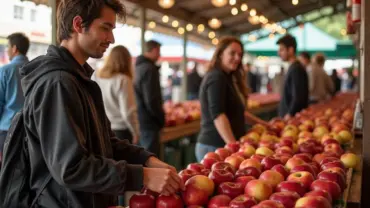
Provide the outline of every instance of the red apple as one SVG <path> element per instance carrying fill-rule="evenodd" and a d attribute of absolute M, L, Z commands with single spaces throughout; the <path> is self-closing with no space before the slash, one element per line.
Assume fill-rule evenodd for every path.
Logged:
<path fill-rule="evenodd" d="M 216 162 L 218 163 L 214 163 L 212 166 L 211 170 L 225 170 L 230 172 L 234 174 L 235 172 L 235 170 L 232 165 L 226 162 Z"/>
<path fill-rule="evenodd" d="M 215 153 L 219 155 L 221 160 L 223 160 L 227 157 L 231 155 L 232 153 L 231 151 L 225 148 L 219 148 L 217 149 L 216 149 Z"/>
<path fill-rule="evenodd" d="M 222 160 L 220 156 L 215 152 L 208 152 L 204 157 L 203 159 L 208 158 L 213 158 L 217 160 L 217 161 L 221 161 Z"/>
<path fill-rule="evenodd" d="M 305 194 L 304 196 L 321 196 L 325 198 L 329 201 L 330 204 L 332 204 L 332 199 L 330 194 L 326 191 L 321 190 L 317 190 L 315 191 L 311 191 Z"/>
<path fill-rule="evenodd" d="M 326 170 L 321 172 L 320 172 L 317 177 L 317 179 L 320 179 L 332 181 L 337 183 L 340 187 L 343 192 L 345 190 L 346 184 L 345 177 L 344 177 L 339 173 L 332 170 Z"/>
<path fill-rule="evenodd" d="M 266 182 L 269 185 L 274 189 L 277 185 L 283 181 L 284 181 L 284 176 L 278 172 L 276 171 L 270 170 L 266 170 L 260 175 L 259 179 Z"/>
<path fill-rule="evenodd" d="M 255 159 L 259 161 L 260 163 L 262 161 L 265 156 L 257 154 L 255 154 L 251 156 L 250 159 Z"/>
<path fill-rule="evenodd" d="M 245 188 L 245 194 L 246 194 L 251 197 L 253 197 L 257 200 L 260 201 L 267 200 L 271 195 L 273 191 L 272 187 L 263 181 L 261 180 L 253 180 L 249 182 Z"/>
<path fill-rule="evenodd" d="M 337 133 L 337 134 L 341 131 L 345 130 L 349 130 L 347 126 L 344 124 L 338 122 L 338 123 L 333 124 L 332 128 L 332 132 Z"/>
<path fill-rule="evenodd" d="M 240 183 L 241 184 L 244 189 L 245 187 L 249 181 L 257 179 L 255 177 L 251 176 L 241 176 L 235 179 L 236 184 L 237 183 Z"/>
<path fill-rule="evenodd" d="M 278 146 L 279 147 L 281 147 L 286 146 L 292 148 L 293 146 L 293 139 L 287 138 L 283 138 L 279 141 Z"/>
<path fill-rule="evenodd" d="M 264 158 L 261 163 L 263 171 L 264 170 L 269 170 L 274 166 L 280 164 L 281 164 L 281 162 L 279 158 L 275 158 L 271 156 L 268 156 Z"/>
<path fill-rule="evenodd" d="M 141 193 L 146 194 L 148 194 L 154 196 L 154 198 L 157 198 L 160 194 L 156 192 L 150 190 L 144 187 L 141 192 Z"/>
<path fill-rule="evenodd" d="M 259 170 L 261 170 L 261 164 L 258 160 L 254 159 L 250 158 L 252 159 L 247 159 L 245 160 L 240 164 L 239 169 L 244 169 L 248 167 L 254 167 L 258 169 Z"/>
<path fill-rule="evenodd" d="M 323 141 L 323 144 L 322 142 L 323 146 L 326 146 L 333 143 L 336 144 L 340 145 L 338 141 L 333 138 L 328 138 L 330 139 L 325 139 L 327 140 Z"/>
<path fill-rule="evenodd" d="M 255 149 L 258 148 L 258 140 L 255 140 L 251 138 L 247 138 L 241 141 L 243 145 L 250 145 L 254 147 Z"/>
<path fill-rule="evenodd" d="M 302 183 L 297 181 L 284 181 L 277 185 L 276 192 L 295 192 L 301 196 L 302 196 L 307 192 L 306 189 Z"/>
<path fill-rule="evenodd" d="M 312 155 L 307 153 L 300 153 L 293 156 L 294 157 L 299 158 L 306 162 L 306 163 L 310 163 L 312 160 Z"/>
<path fill-rule="evenodd" d="M 205 158 L 203 159 L 202 159 L 200 163 L 203 164 L 206 169 L 211 169 L 212 165 L 217 162 L 218 162 L 220 161 L 214 158 Z"/>
<path fill-rule="evenodd" d="M 319 165 L 320 165 L 320 166 L 330 162 L 339 161 L 341 160 L 335 157 L 327 157 L 325 158 L 321 161 Z"/>
<path fill-rule="evenodd" d="M 282 147 L 280 147 L 275 150 L 275 154 L 285 154 L 292 155 L 294 154 L 292 149 L 290 147 L 284 146 Z"/>
<path fill-rule="evenodd" d="M 240 144 L 238 143 L 228 143 L 230 144 L 226 144 L 224 148 L 225 148 L 229 150 L 233 153 L 237 152 L 239 150 L 240 146 Z"/>
<path fill-rule="evenodd" d="M 270 169 L 278 172 L 281 174 L 281 176 L 282 174 L 285 180 L 289 175 L 289 171 L 281 164 L 279 164 L 274 166 Z"/>
<path fill-rule="evenodd" d="M 254 207 L 258 208 L 284 208 L 284 205 L 278 201 L 269 200 L 265 200 L 261 202 L 256 206 Z"/>
<path fill-rule="evenodd" d="M 181 198 L 177 195 L 166 196 L 164 195 L 160 195 L 157 199 L 156 204 L 156 208 L 183 208 L 184 206 Z"/>
<path fill-rule="evenodd" d="M 236 172 L 235 176 L 237 177 L 246 176 L 252 176 L 256 178 L 257 178 L 261 175 L 261 171 L 255 167 L 245 167 L 247 168 L 240 169 Z"/>
<path fill-rule="evenodd" d="M 198 172 L 202 172 L 200 171 L 206 168 L 205 167 L 203 164 L 197 163 L 192 163 L 188 165 L 187 168 L 188 169 L 193 170 Z"/>
<path fill-rule="evenodd" d="M 204 169 L 201 171 L 201 175 L 207 176 L 208 177 L 211 171 L 210 169 Z"/>
<path fill-rule="evenodd" d="M 202 175 L 196 175 L 189 179 L 185 184 L 185 191 L 182 192 L 182 198 L 187 206 L 194 205 L 205 205 L 208 201 L 209 196 L 213 195 L 215 185 L 213 181 L 207 177 Z"/>
<path fill-rule="evenodd" d="M 255 155 L 255 149 L 252 145 L 246 144 L 244 144 L 244 146 L 243 144 L 239 150 L 239 152 L 243 153 L 244 157 L 247 158 L 251 157 L 254 153 Z"/>
<path fill-rule="evenodd" d="M 214 171 L 213 169 L 209 175 L 209 178 L 216 184 L 214 185 L 218 185 L 224 182 L 229 182 L 233 181 L 234 177 L 234 176 L 231 172 L 224 170 L 219 170 L 215 169 Z"/>
<path fill-rule="evenodd" d="M 325 170 L 329 168 L 336 167 L 340 168 L 344 170 L 345 170 L 344 164 L 340 161 L 332 161 L 334 162 L 329 162 L 322 165 L 321 166 L 321 170 Z"/>
<path fill-rule="evenodd" d="M 327 152 L 331 152 L 336 153 L 340 155 L 342 155 L 344 151 L 343 150 L 340 145 L 334 143 L 330 143 L 332 144 L 329 144 L 324 147 L 324 151 Z"/>
<path fill-rule="evenodd" d="M 184 183 L 190 178 L 196 175 L 200 175 L 199 174 L 198 172 L 193 170 L 186 169 L 181 171 L 180 171 L 178 175 L 182 178 L 182 180 Z"/>
<path fill-rule="evenodd" d="M 239 156 L 230 156 L 226 158 L 225 161 L 226 162 L 231 164 L 235 170 L 237 170 L 242 162 L 244 161 L 244 158 Z"/>
<path fill-rule="evenodd" d="M 293 169 L 296 166 L 301 165 L 306 163 L 301 159 L 299 158 L 294 158 L 294 157 L 290 159 L 289 159 L 285 165 L 285 166 L 289 171 Z"/>
<path fill-rule="evenodd" d="M 345 179 L 346 177 L 346 173 L 342 168 L 336 167 L 333 167 L 325 169 L 327 170 L 331 170 L 329 171 L 335 172 L 341 174 Z"/>
<path fill-rule="evenodd" d="M 250 197 L 246 195 L 240 195 L 232 200 L 229 205 L 232 208 L 250 208 L 257 204 L 257 201 L 252 197 Z"/>
<path fill-rule="evenodd" d="M 326 198 L 319 196 L 308 196 L 298 199 L 295 205 L 295 208 L 332 208 L 331 204 L 330 204 Z"/>
<path fill-rule="evenodd" d="M 261 147 L 260 147 L 256 149 L 256 154 L 258 154 L 264 156 L 270 156 L 274 154 L 274 151 L 267 147 L 263 147 L 265 146 Z"/>
<path fill-rule="evenodd" d="M 340 186 L 336 183 L 331 181 L 319 179 L 313 182 L 310 187 L 310 190 L 320 190 L 327 191 L 331 196 L 333 200 L 336 200 L 340 198 L 341 194 L 341 190 Z"/>
<path fill-rule="evenodd" d="M 235 156 L 242 157 L 244 159 L 246 159 L 247 158 L 243 152 L 239 152 L 238 150 L 238 152 L 231 154 L 231 156 Z"/>
<path fill-rule="evenodd" d="M 293 155 L 285 154 L 276 154 L 272 155 L 276 158 L 279 158 L 281 162 L 281 164 L 285 165 L 287 162 L 292 156 Z"/>
<path fill-rule="evenodd" d="M 312 174 L 306 171 L 302 171 L 298 172 L 292 173 L 288 176 L 287 181 L 292 181 L 301 182 L 304 186 L 305 188 L 309 188 L 311 184 L 314 180 L 314 178 Z"/>
<path fill-rule="evenodd" d="M 225 195 L 217 195 L 213 197 L 209 200 L 208 207 L 209 208 L 218 208 L 222 206 L 228 206 L 231 201 L 231 198 L 229 196 Z"/>
<path fill-rule="evenodd" d="M 130 207 L 131 208 L 140 208 L 144 207 L 151 208 L 155 208 L 156 206 L 156 204 L 154 196 L 147 194 L 134 194 L 130 199 L 129 203 Z"/>
<path fill-rule="evenodd" d="M 275 193 L 270 196 L 270 200 L 277 201 L 284 205 L 285 208 L 294 208 L 296 201 L 301 197 L 295 192 L 277 192 L 279 193 Z"/>
<path fill-rule="evenodd" d="M 301 165 L 296 166 L 291 170 L 291 174 L 292 173 L 303 171 L 306 171 L 310 173 L 315 177 L 316 175 L 316 173 L 313 168 L 310 164 L 303 164 Z"/>
<path fill-rule="evenodd" d="M 224 182 L 219 185 L 217 192 L 219 194 L 224 194 L 228 196 L 232 199 L 242 194 L 243 194 L 245 186 L 244 188 L 242 185 L 243 184 L 231 182 Z"/>
<path fill-rule="evenodd" d="M 302 153 L 307 153 L 313 155 L 318 154 L 316 153 L 320 153 L 321 149 L 321 147 L 319 150 L 319 147 L 313 143 L 307 141 L 299 145 L 299 152 Z"/>

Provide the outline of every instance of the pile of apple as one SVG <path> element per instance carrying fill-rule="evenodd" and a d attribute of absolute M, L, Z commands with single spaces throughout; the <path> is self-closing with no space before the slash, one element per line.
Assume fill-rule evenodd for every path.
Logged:
<path fill-rule="evenodd" d="M 349 168 L 355 168 L 358 162 L 358 157 L 354 154 L 345 152 L 345 148 L 354 140 L 350 130 L 353 117 L 353 100 L 335 100 L 308 108 L 292 118 L 285 120 L 276 118 L 270 121 L 271 128 L 256 124 L 238 143 L 226 144 L 224 148 L 219 148 L 214 152 L 207 153 L 201 162 L 189 164 L 186 169 L 181 171 L 179 175 L 185 183 L 185 191 L 173 196 L 165 196 L 146 192 L 132 197 L 131 202 L 143 201 L 148 203 L 139 207 L 130 203 L 130 208 L 142 207 L 175 208 L 179 207 L 199 208 L 203 207 L 214 208 L 251 208 L 331 208 L 336 201 L 341 199 L 346 186 L 346 173 Z"/>
<path fill-rule="evenodd" d="M 176 104 L 170 101 L 168 101 L 162 106 L 164 107 L 166 123 L 165 125 L 168 127 L 180 125 L 189 122 L 196 120 L 199 120 L 201 115 L 200 110 L 200 105 L 199 101 L 188 101 L 181 103 L 176 103 Z"/>

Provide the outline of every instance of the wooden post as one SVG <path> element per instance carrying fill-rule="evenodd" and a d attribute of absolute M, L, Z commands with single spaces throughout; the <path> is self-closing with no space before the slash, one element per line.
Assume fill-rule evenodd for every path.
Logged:
<path fill-rule="evenodd" d="M 181 88 L 182 87 L 181 91 L 182 95 L 182 101 L 188 100 L 187 99 L 187 79 L 188 75 L 187 70 L 187 51 L 188 33 L 186 29 L 183 35 L 183 49 L 182 66 L 183 73 L 182 84 Z"/>
<path fill-rule="evenodd" d="M 141 50 L 142 54 L 144 53 L 145 49 L 145 40 L 146 24 L 146 9 L 145 7 L 141 7 L 140 10 L 140 14 L 139 19 L 140 23 L 141 35 Z"/>
<path fill-rule="evenodd" d="M 51 8 L 52 13 L 51 14 L 52 32 L 52 37 L 51 44 L 53 45 L 57 45 L 57 7 L 59 4 L 60 0 L 49 0 L 49 4 Z"/>

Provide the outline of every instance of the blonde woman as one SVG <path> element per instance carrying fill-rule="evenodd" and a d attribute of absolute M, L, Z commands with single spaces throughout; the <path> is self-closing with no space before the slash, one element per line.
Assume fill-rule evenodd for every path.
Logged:
<path fill-rule="evenodd" d="M 138 143 L 139 133 L 139 125 L 137 115 L 137 109 L 132 79 L 132 58 L 127 48 L 123 46 L 116 46 L 111 51 L 107 58 L 104 66 L 96 71 L 92 76 L 92 80 L 96 81 L 100 87 L 102 92 L 106 114 L 110 121 L 112 130 L 113 130 L 118 138 L 123 139 L 128 139 L 131 143 L 136 144 Z"/>

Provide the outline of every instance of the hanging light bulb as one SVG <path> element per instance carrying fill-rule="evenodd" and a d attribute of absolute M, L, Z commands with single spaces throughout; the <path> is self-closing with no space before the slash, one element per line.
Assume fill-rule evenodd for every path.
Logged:
<path fill-rule="evenodd" d="M 270 39 L 274 39 L 275 38 L 275 34 L 271 33 L 269 36 Z"/>
<path fill-rule="evenodd" d="M 200 33 L 201 33 L 205 30 L 205 26 L 203 24 L 199 24 L 197 28 L 199 34 Z"/>
<path fill-rule="evenodd" d="M 168 23 L 169 19 L 170 18 L 166 15 L 165 14 L 162 18 L 162 20 L 164 23 Z"/>
<path fill-rule="evenodd" d="M 214 38 L 213 40 L 212 38 L 212 43 L 213 45 L 217 45 L 219 42 L 220 41 L 216 38 Z"/>
<path fill-rule="evenodd" d="M 248 10 L 248 5 L 245 3 L 244 2 L 241 6 L 241 10 L 244 12 Z"/>
<path fill-rule="evenodd" d="M 249 35 L 248 38 L 249 41 L 254 42 L 258 39 L 257 38 L 255 35 Z"/>
<path fill-rule="evenodd" d="M 174 27 L 178 27 L 179 26 L 179 22 L 176 20 L 175 19 L 172 23 L 173 28 Z"/>
<path fill-rule="evenodd" d="M 208 21 L 209 26 L 214 29 L 217 29 L 221 27 L 222 23 L 220 20 L 216 18 L 212 18 L 212 19 Z"/>
<path fill-rule="evenodd" d="M 257 11 L 255 9 L 251 9 L 250 12 L 250 16 L 252 16 L 252 17 L 257 15 Z"/>
<path fill-rule="evenodd" d="M 193 29 L 193 25 L 191 24 L 187 24 L 186 27 L 187 32 L 188 31 L 192 31 Z"/>
<path fill-rule="evenodd" d="M 152 21 L 148 23 L 148 27 L 152 29 L 154 29 L 156 27 L 156 23 L 153 21 Z"/>
<path fill-rule="evenodd" d="M 216 36 L 215 32 L 211 31 L 210 33 L 209 31 L 208 37 L 211 39 L 215 38 Z"/>
<path fill-rule="evenodd" d="M 170 8 L 175 4 L 175 0 L 158 0 L 158 2 L 159 6 L 165 9 L 169 9 Z"/>
<path fill-rule="evenodd" d="M 257 25 L 259 22 L 259 17 L 257 16 L 250 16 L 249 18 L 248 16 L 248 21 L 253 25 Z"/>
<path fill-rule="evenodd" d="M 294 5 L 298 5 L 299 4 L 299 0 L 292 0 L 292 4 Z"/>
<path fill-rule="evenodd" d="M 227 4 L 227 0 L 211 0 L 211 3 L 216 7 L 222 7 L 226 5 Z"/>
<path fill-rule="evenodd" d="M 180 35 L 184 34 L 185 30 L 183 27 L 179 27 L 178 30 L 178 32 Z"/>
<path fill-rule="evenodd" d="M 234 5 L 236 4 L 236 0 L 229 0 L 229 4 L 233 6 Z"/>
<path fill-rule="evenodd" d="M 233 7 L 231 11 L 232 15 L 234 15 L 234 16 L 238 14 L 238 9 L 234 7 L 234 9 Z"/>

